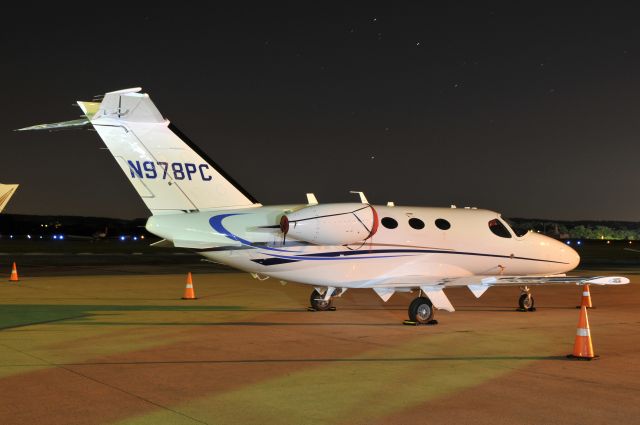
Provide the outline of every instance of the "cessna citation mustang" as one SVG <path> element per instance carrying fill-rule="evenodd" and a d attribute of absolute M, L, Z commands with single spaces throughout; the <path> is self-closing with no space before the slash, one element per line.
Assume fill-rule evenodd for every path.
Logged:
<path fill-rule="evenodd" d="M 560 242 L 533 232 L 517 233 L 495 212 L 480 209 L 371 206 L 361 193 L 361 203 L 318 204 L 313 195 L 308 194 L 308 204 L 298 205 L 263 206 L 224 172 L 162 115 L 147 94 L 135 88 L 106 93 L 100 102 L 77 102 L 86 118 L 66 122 L 29 127 L 21 130 L 54 130 L 66 128 L 92 127 L 99 135 L 152 214 L 145 225 L 148 231 L 164 239 L 161 244 L 193 249 L 208 259 L 251 273 L 255 277 L 298 282 L 314 286 L 309 302 L 314 310 L 332 310 L 332 300 L 350 289 L 371 288 L 386 302 L 394 293 L 418 291 L 419 296 L 409 305 L 409 320 L 426 324 L 434 318 L 434 308 L 453 312 L 454 308 L 444 292 L 444 288 L 466 286 L 478 298 L 491 286 L 512 285 L 521 287 L 520 308 L 533 309 L 534 301 L 528 286 L 544 284 L 627 284 L 629 279 L 621 277 L 566 277 L 564 273 L 577 267 L 580 259 L 575 250 Z"/>

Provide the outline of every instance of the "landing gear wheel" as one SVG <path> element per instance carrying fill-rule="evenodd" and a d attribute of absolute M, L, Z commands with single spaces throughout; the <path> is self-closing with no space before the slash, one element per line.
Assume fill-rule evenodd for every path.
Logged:
<path fill-rule="evenodd" d="M 433 320 L 434 312 L 433 306 L 431 302 L 428 298 L 424 297 L 418 297 L 412 301 L 408 309 L 409 321 L 414 324 L 436 324 L 437 322 Z"/>
<path fill-rule="evenodd" d="M 328 311 L 336 308 L 332 308 L 332 299 L 325 301 L 324 296 L 320 294 L 316 289 L 310 294 L 310 304 L 312 309 L 316 311 Z"/>
<path fill-rule="evenodd" d="M 519 300 L 519 310 L 522 311 L 535 311 L 535 301 L 533 297 L 530 293 L 524 293 L 520 295 Z"/>

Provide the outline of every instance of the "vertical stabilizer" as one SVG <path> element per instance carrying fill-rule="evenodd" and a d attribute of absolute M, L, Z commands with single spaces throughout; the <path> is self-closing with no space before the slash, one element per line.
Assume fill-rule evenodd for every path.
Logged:
<path fill-rule="evenodd" d="M 140 87 L 106 93 L 100 102 L 77 101 L 86 118 L 49 124 L 42 124 L 20 129 L 17 131 L 36 130 L 56 131 L 65 129 L 93 127 L 102 139 L 120 167 L 153 215 L 205 210 L 255 207 L 261 204 L 228 175 L 212 160 L 163 116 L 146 93 L 141 93 Z"/>
<path fill-rule="evenodd" d="M 2 212 L 11 198 L 13 196 L 19 185 L 17 184 L 0 184 L 0 212 Z"/>
<path fill-rule="evenodd" d="M 161 114 L 147 94 L 140 93 L 140 87 L 107 93 L 99 104 L 92 102 L 77 102 L 108 148 L 131 183 L 153 214 L 161 214 L 199 210 L 250 207 L 258 202 L 242 188 L 166 119 Z"/>

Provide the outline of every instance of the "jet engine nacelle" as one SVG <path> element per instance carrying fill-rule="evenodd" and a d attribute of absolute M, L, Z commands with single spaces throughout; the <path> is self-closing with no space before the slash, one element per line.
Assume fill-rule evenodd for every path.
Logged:
<path fill-rule="evenodd" d="M 346 203 L 342 204 L 322 204 L 305 207 L 282 217 L 280 227 L 284 234 L 297 240 L 323 245 L 341 245 L 361 243 L 374 235 L 378 227 L 378 217 L 376 211 L 371 205 L 359 203 Z"/>

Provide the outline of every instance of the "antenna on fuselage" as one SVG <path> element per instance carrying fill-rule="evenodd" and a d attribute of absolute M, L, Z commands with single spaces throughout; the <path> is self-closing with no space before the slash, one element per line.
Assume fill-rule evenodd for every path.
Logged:
<path fill-rule="evenodd" d="M 362 191 L 350 191 L 351 194 L 358 194 L 360 198 L 360 202 L 364 204 L 369 204 L 369 203 L 365 195 Z"/>
<path fill-rule="evenodd" d="M 307 201 L 308 205 L 316 205 L 319 203 L 314 193 L 306 193 Z"/>

